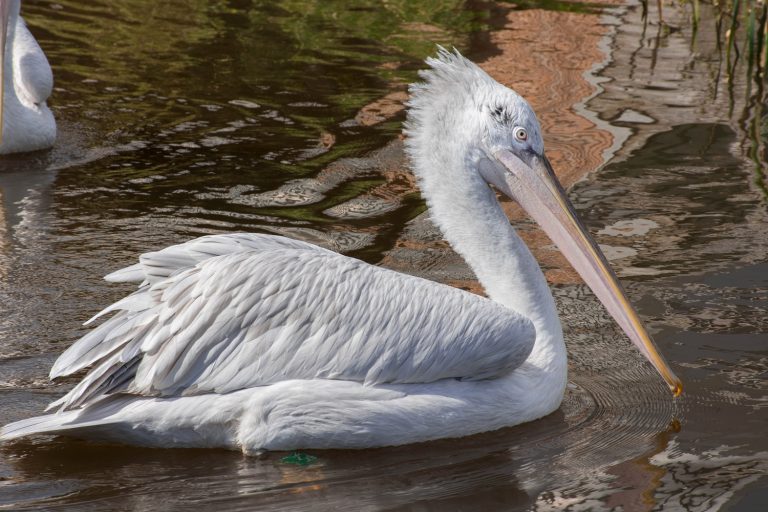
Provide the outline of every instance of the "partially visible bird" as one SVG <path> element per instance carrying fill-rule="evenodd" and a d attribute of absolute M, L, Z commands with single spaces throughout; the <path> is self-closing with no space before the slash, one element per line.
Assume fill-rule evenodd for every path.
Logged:
<path fill-rule="evenodd" d="M 412 85 L 406 132 L 409 157 L 432 216 L 452 246 L 466 259 L 488 294 L 487 299 L 454 288 L 373 266 L 303 242 L 270 235 L 238 234 L 208 236 L 141 256 L 139 263 L 107 276 L 109 281 L 139 282 L 139 290 L 96 315 L 115 314 L 63 352 L 50 371 L 53 378 L 92 368 L 70 392 L 50 405 L 58 412 L 5 425 L 0 439 L 12 439 L 35 433 L 57 433 L 152 446 L 226 447 L 250 453 L 264 449 L 377 447 L 468 435 L 538 419 L 559 408 L 567 382 L 566 348 L 554 301 L 541 269 L 502 211 L 492 187 L 516 201 L 545 229 L 630 338 L 664 378 L 675 395 L 681 392 L 681 383 L 661 357 L 600 250 L 578 219 L 546 158 L 539 123 L 527 102 L 456 52 L 441 51 L 422 75 L 425 83 Z"/>
<path fill-rule="evenodd" d="M 51 147 L 54 143 L 56 135 L 56 124 L 52 113 L 46 104 L 53 87 L 52 71 L 44 53 L 20 16 L 20 0 L 0 0 L 0 154 L 5 154 L 38 150 Z"/>

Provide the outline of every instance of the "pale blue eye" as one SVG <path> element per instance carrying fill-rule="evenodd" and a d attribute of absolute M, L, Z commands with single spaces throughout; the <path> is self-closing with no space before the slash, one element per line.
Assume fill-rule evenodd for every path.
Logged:
<path fill-rule="evenodd" d="M 516 127 L 514 131 L 514 136 L 518 141 L 522 142 L 527 140 L 528 136 L 527 132 L 524 128 L 520 127 Z"/>

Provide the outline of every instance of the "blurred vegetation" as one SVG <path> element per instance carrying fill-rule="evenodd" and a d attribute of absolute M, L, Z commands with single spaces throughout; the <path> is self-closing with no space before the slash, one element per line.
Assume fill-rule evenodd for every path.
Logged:
<path fill-rule="evenodd" d="M 594 14 L 599 14 L 606 5 L 583 0 L 500 0 L 507 4 L 512 4 L 516 10 L 535 9 L 539 9 L 562 12 L 568 12 Z"/>

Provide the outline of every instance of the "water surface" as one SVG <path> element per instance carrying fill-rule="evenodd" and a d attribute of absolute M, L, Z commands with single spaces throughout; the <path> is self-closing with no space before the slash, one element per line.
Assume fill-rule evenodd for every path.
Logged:
<path fill-rule="evenodd" d="M 555 274 L 559 261 L 550 243 L 537 243 L 562 314 L 570 356 L 569 388 L 561 410 L 537 422 L 469 438 L 378 450 L 317 452 L 318 462 L 304 467 L 285 464 L 277 452 L 256 459 L 220 450 L 150 450 L 41 437 L 0 447 L 0 509 L 153 510 L 164 508 L 319 510 L 612 510 L 751 510 L 768 500 L 767 388 L 768 226 L 766 203 L 743 150 L 744 132 L 732 116 L 727 94 L 712 94 L 713 43 L 701 32 L 694 52 L 684 14 L 666 19 L 680 29 L 665 33 L 642 23 L 640 5 L 601 11 L 598 7 L 558 3 L 526 4 L 524 16 L 507 4 L 448 2 L 363 2 L 350 9 L 345 2 L 93 2 L 25 2 L 24 13 L 52 63 L 58 85 L 51 103 L 60 125 L 60 139 L 50 152 L 1 159 L 0 167 L 0 423 L 37 414 L 73 382 L 48 383 L 47 372 L 58 353 L 86 331 L 79 324 L 131 288 L 103 283 L 101 276 L 134 261 L 139 253 L 208 233 L 247 231 L 281 233 L 323 244 L 344 253 L 445 282 L 471 282 L 472 274 L 438 240 L 403 162 L 398 137 L 401 127 L 403 90 L 436 42 L 455 45 L 477 59 L 504 59 L 503 32 L 522 20 L 587 23 L 606 52 L 591 72 L 595 89 L 581 106 L 552 108 L 541 115 L 557 124 L 559 108 L 589 119 L 613 138 L 582 159 L 612 157 L 604 167 L 575 185 L 570 196 L 616 267 L 657 342 L 687 386 L 684 397 L 675 402 L 588 291 L 567 273 Z M 560 166 L 574 162 L 584 144 L 560 125 L 550 144 L 562 153 Z M 556 69 L 576 69 L 575 60 L 548 61 L 554 78 L 535 101 L 569 89 Z M 526 237 L 537 237 L 527 221 L 515 221 Z M 540 84 L 534 70 L 520 82 Z M 588 122 L 570 130 L 589 133 Z"/>

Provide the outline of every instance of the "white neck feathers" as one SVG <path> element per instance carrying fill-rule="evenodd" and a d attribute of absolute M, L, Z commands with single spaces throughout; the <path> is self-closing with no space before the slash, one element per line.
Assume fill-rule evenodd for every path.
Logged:
<path fill-rule="evenodd" d="M 440 59 L 427 60 L 433 69 L 421 73 L 426 82 L 412 87 L 406 130 L 408 155 L 433 219 L 451 245 L 467 262 L 491 299 L 528 317 L 537 328 L 537 342 L 530 359 L 565 359 L 562 331 L 553 298 L 540 267 L 531 253 L 509 223 L 493 191 L 481 176 L 478 166 L 483 165 L 484 153 L 479 149 L 482 136 L 482 111 L 476 104 L 484 95 L 484 85 L 490 78 L 474 64 L 457 54 L 441 52 Z"/>

